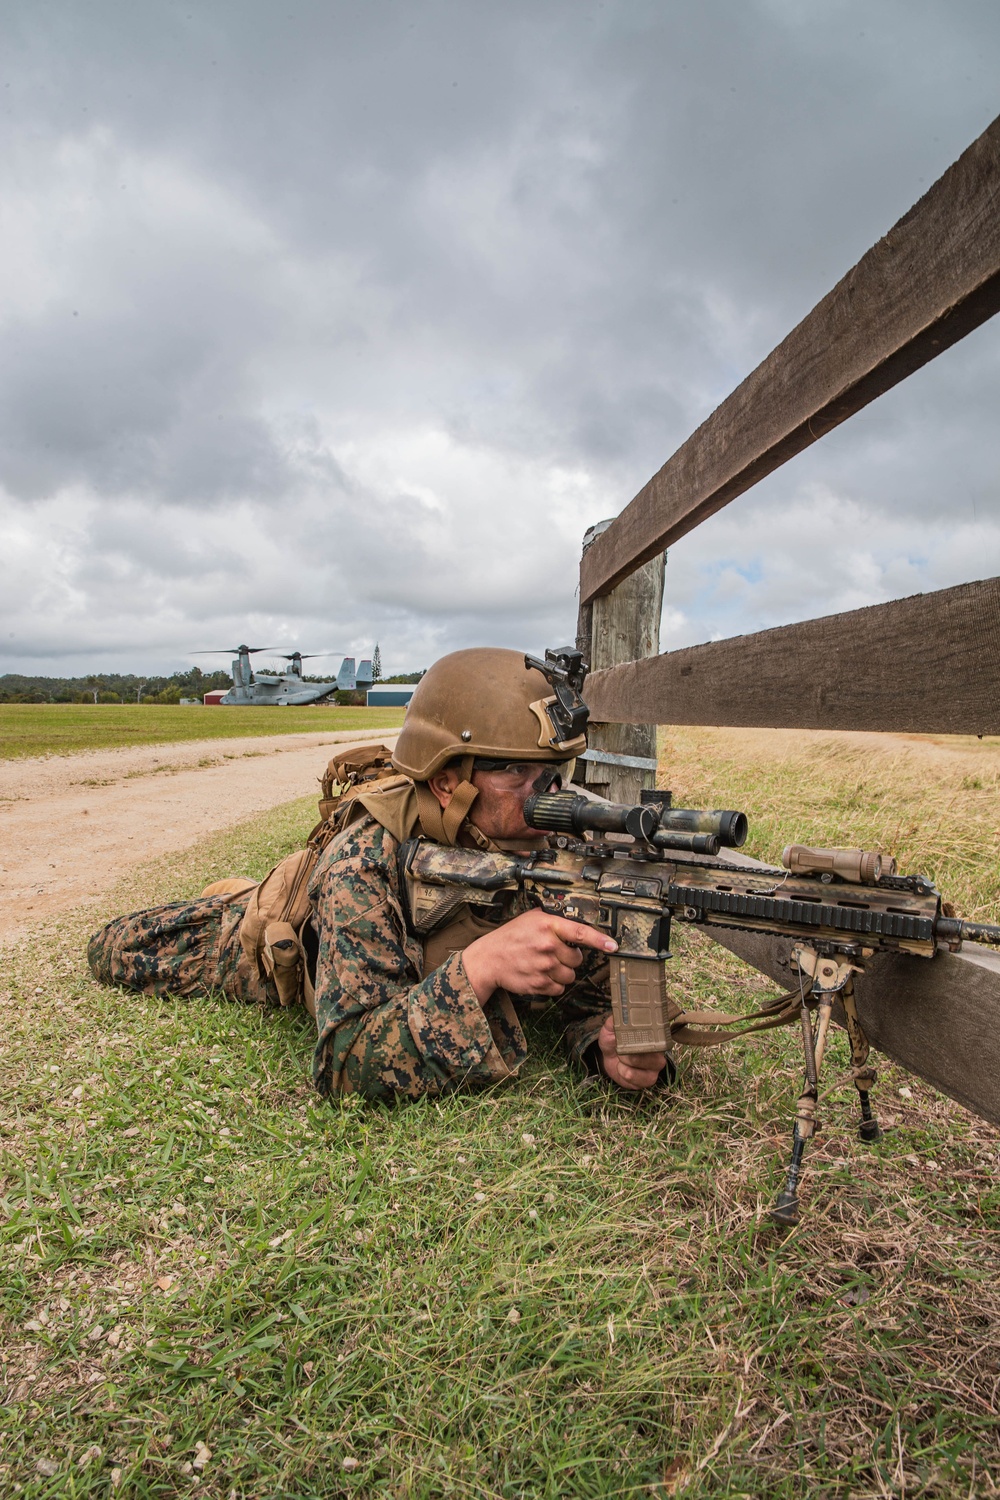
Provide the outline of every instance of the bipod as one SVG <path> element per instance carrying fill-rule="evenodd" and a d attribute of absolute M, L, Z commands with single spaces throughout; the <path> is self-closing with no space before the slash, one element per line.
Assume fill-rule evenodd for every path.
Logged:
<path fill-rule="evenodd" d="M 782 1227 L 793 1227 L 799 1220 L 798 1187 L 805 1145 L 817 1129 L 818 1085 L 835 998 L 839 995 L 844 1008 L 852 1058 L 852 1072 L 861 1102 L 860 1138 L 870 1141 L 879 1139 L 880 1130 L 870 1108 L 869 1091 L 876 1078 L 874 1070 L 868 1066 L 869 1043 L 858 1018 L 854 995 L 853 972 L 860 967 L 840 955 L 824 956 L 813 946 L 797 944 L 791 955 L 800 973 L 801 1018 L 805 1067 L 804 1085 L 797 1104 L 791 1157 L 785 1185 L 770 1212 L 770 1219 Z M 804 974 L 813 980 L 807 991 L 801 978 Z M 819 1013 L 814 1027 L 813 1010 Z"/>

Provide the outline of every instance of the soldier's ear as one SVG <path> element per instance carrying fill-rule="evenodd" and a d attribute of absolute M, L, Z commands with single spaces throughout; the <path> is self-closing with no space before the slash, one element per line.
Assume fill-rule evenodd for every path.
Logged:
<path fill-rule="evenodd" d="M 453 766 L 446 766 L 429 778 L 427 784 L 443 810 L 447 807 L 462 779 L 460 768 Z"/>

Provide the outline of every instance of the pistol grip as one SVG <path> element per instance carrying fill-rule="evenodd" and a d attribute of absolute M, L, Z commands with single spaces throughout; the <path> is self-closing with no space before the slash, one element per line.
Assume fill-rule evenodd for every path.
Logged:
<path fill-rule="evenodd" d="M 654 956 L 646 957 L 623 956 L 619 954 L 611 958 L 610 988 L 616 1041 L 619 1052 L 629 1054 L 666 1052 L 670 1044 L 670 1022 L 681 1008 L 668 1002 L 666 988 L 665 961 Z"/>

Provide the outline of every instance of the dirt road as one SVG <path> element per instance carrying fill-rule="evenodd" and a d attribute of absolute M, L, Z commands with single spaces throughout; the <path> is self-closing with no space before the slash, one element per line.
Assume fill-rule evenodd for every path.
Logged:
<path fill-rule="evenodd" d="M 188 847 L 207 833 L 284 802 L 319 792 L 318 781 L 336 743 L 395 742 L 395 733 L 368 735 L 346 731 L 206 741 L 0 762 L 0 942 L 11 939 L 28 926 L 99 898 L 130 868 L 162 854 Z"/>

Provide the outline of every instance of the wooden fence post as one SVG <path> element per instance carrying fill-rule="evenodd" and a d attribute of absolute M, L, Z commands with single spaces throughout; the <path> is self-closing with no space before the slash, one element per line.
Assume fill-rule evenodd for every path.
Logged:
<path fill-rule="evenodd" d="M 583 651 L 593 672 L 658 654 L 660 617 L 663 599 L 665 552 L 636 569 L 611 592 L 580 605 L 577 646 Z M 576 775 L 588 789 L 615 802 L 638 803 L 641 791 L 655 786 L 656 754 L 656 724 L 590 723 L 589 750 Z M 583 552 L 612 524 L 609 519 L 589 528 L 584 537 Z"/>

